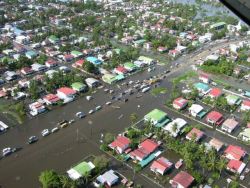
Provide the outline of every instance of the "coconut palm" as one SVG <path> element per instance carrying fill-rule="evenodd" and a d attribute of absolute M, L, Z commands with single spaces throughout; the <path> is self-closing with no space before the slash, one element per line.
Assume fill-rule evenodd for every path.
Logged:
<path fill-rule="evenodd" d="M 52 188 L 61 187 L 61 184 L 60 179 L 57 173 L 53 170 L 45 170 L 47 171 L 43 171 L 39 177 L 39 180 L 42 185 L 43 188 Z"/>

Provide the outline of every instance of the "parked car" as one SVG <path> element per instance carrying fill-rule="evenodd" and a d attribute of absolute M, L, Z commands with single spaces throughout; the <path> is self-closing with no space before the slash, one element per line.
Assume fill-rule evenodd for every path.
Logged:
<path fill-rule="evenodd" d="M 109 101 L 105 103 L 107 104 L 105 105 L 109 105 L 113 103 Z"/>
<path fill-rule="evenodd" d="M 94 112 L 94 110 L 90 110 L 89 113 L 89 114 L 93 114 Z"/>
<path fill-rule="evenodd" d="M 52 129 L 51 132 L 52 133 L 54 133 L 58 131 L 59 129 L 60 128 L 56 127 Z"/>
<path fill-rule="evenodd" d="M 14 152 L 12 148 L 8 147 L 6 149 L 5 147 L 2 151 L 2 156 L 4 157 L 9 155 Z"/>
<path fill-rule="evenodd" d="M 43 137 L 44 137 L 50 134 L 50 133 L 49 129 L 44 129 L 41 133 Z"/>
<path fill-rule="evenodd" d="M 86 99 L 89 101 L 93 99 L 93 97 L 91 96 L 86 96 Z"/>
<path fill-rule="evenodd" d="M 103 107 L 99 105 L 100 106 L 98 106 L 94 109 L 97 111 L 101 109 Z"/>
<path fill-rule="evenodd" d="M 30 144 L 34 143 L 38 141 L 38 137 L 34 136 L 30 136 L 32 137 L 29 137 L 28 142 L 28 144 Z"/>
<path fill-rule="evenodd" d="M 72 118 L 70 121 L 69 119 L 69 124 L 71 124 L 75 122 L 74 118 L 73 120 Z"/>
<path fill-rule="evenodd" d="M 80 118 L 80 119 L 85 117 L 86 115 L 82 112 L 78 112 L 74 115 L 79 118 Z"/>

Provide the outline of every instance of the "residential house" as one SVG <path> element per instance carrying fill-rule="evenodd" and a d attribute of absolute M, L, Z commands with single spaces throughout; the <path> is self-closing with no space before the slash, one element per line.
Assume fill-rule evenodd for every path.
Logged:
<path fill-rule="evenodd" d="M 235 119 L 231 118 L 227 118 L 229 119 L 226 119 L 223 123 L 221 127 L 221 129 L 229 133 L 233 133 L 232 132 L 236 127 L 238 127 L 239 123 L 239 121 L 238 123 Z"/>
<path fill-rule="evenodd" d="M 123 63 L 125 64 L 123 65 L 125 69 L 129 71 L 130 72 L 132 72 L 136 70 L 137 68 L 137 66 L 132 63 L 128 62 L 127 63 Z"/>
<path fill-rule="evenodd" d="M 173 107 L 178 110 L 181 110 L 185 108 L 188 104 L 188 100 L 185 99 L 181 97 L 178 98 L 173 101 Z"/>
<path fill-rule="evenodd" d="M 227 165 L 226 169 L 233 173 L 240 175 L 243 171 L 245 169 L 246 165 L 244 162 L 237 160 L 232 159 L 232 160 L 229 161 Z"/>
<path fill-rule="evenodd" d="M 4 76 L 6 81 L 12 81 L 17 79 L 18 78 L 18 74 L 14 71 L 6 71 L 5 73 L 4 71 Z"/>
<path fill-rule="evenodd" d="M 206 117 L 206 122 L 211 124 L 214 125 L 221 125 L 224 120 L 224 118 L 222 114 L 216 111 L 211 111 L 211 113 L 210 111 Z"/>
<path fill-rule="evenodd" d="M 49 59 L 45 62 L 45 66 L 47 66 L 49 68 L 57 67 L 58 65 L 58 64 L 55 60 L 51 59 Z"/>
<path fill-rule="evenodd" d="M 122 66 L 119 66 L 115 68 L 113 72 L 117 74 L 121 74 L 124 75 L 129 71 L 127 69 Z"/>
<path fill-rule="evenodd" d="M 47 95 L 43 97 L 43 101 L 48 105 L 50 105 L 57 104 L 60 100 L 60 99 L 57 95 L 53 94 L 47 94 Z"/>
<path fill-rule="evenodd" d="M 60 42 L 60 39 L 54 35 L 50 35 L 52 36 L 49 36 L 48 41 L 53 44 L 56 44 Z"/>
<path fill-rule="evenodd" d="M 67 62 L 69 62 L 73 60 L 74 58 L 75 57 L 71 54 L 66 54 L 63 56 L 63 60 Z"/>
<path fill-rule="evenodd" d="M 102 79 L 105 83 L 112 84 L 116 82 L 117 81 L 116 76 L 116 75 L 108 73 L 109 74 L 104 74 L 102 77 Z"/>
<path fill-rule="evenodd" d="M 169 123 L 164 127 L 162 128 L 166 131 L 169 132 L 170 135 L 174 137 L 176 137 L 180 134 L 183 129 L 187 124 L 187 123 L 184 119 L 178 118 L 174 119 L 173 121 Z"/>
<path fill-rule="evenodd" d="M 219 56 L 214 54 L 210 54 L 212 55 L 208 55 L 206 58 L 206 62 L 207 60 L 214 61 L 215 62 L 219 60 Z"/>
<path fill-rule="evenodd" d="M 131 142 L 127 137 L 123 136 L 117 136 L 117 137 L 113 142 L 109 144 L 109 147 L 117 152 L 117 153 L 121 154 L 125 152 L 129 147 Z"/>
<path fill-rule="evenodd" d="M 85 81 L 88 87 L 92 88 L 96 87 L 100 85 L 100 83 L 97 79 L 93 78 L 89 78 L 85 79 Z"/>
<path fill-rule="evenodd" d="M 34 71 L 32 68 L 28 67 L 24 67 L 19 71 L 24 75 L 29 75 L 35 72 Z"/>
<path fill-rule="evenodd" d="M 82 68 L 85 61 L 83 60 L 85 59 L 79 59 L 81 60 L 77 60 L 73 65 L 72 63 L 72 67 L 77 68 Z"/>
<path fill-rule="evenodd" d="M 202 131 L 196 128 L 194 128 L 186 135 L 186 139 L 188 140 L 192 140 L 194 138 L 195 141 L 197 142 L 201 140 L 205 135 L 206 134 Z"/>
<path fill-rule="evenodd" d="M 31 66 L 32 70 L 33 70 L 37 72 L 46 70 L 48 68 L 46 66 L 41 64 L 35 63 L 34 62 Z"/>
<path fill-rule="evenodd" d="M 250 111 L 250 100 L 247 99 L 243 100 L 243 101 L 240 108 L 241 111 Z"/>
<path fill-rule="evenodd" d="M 244 129 L 239 135 L 239 136 L 243 141 L 248 142 L 250 141 L 250 127 L 248 127 Z"/>
<path fill-rule="evenodd" d="M 155 62 L 156 61 L 148 57 L 144 56 L 140 56 L 138 59 L 138 61 L 142 61 L 144 63 L 148 65 L 154 64 Z"/>
<path fill-rule="evenodd" d="M 219 88 L 213 88 L 209 91 L 208 96 L 212 99 L 216 99 L 220 97 L 220 95 L 221 97 L 223 93 L 221 89 Z"/>
<path fill-rule="evenodd" d="M 170 179 L 170 184 L 171 184 L 173 188 L 188 188 L 192 186 L 190 185 L 194 182 L 194 178 L 191 175 L 184 171 L 179 172 L 171 181 Z"/>
<path fill-rule="evenodd" d="M 28 88 L 30 84 L 30 81 L 26 79 L 23 79 L 18 81 L 18 86 L 19 84 L 20 88 Z"/>
<path fill-rule="evenodd" d="M 35 116 L 45 111 L 46 111 L 46 109 L 44 105 L 42 103 L 38 102 L 33 102 L 35 103 L 29 104 L 30 114 L 33 116 Z"/>
<path fill-rule="evenodd" d="M 159 158 L 153 162 L 151 166 L 150 165 L 150 170 L 156 173 L 158 173 L 162 175 L 163 175 L 173 167 L 173 163 L 169 161 L 169 160 L 164 157 L 161 157 Z"/>
<path fill-rule="evenodd" d="M 38 53 L 32 50 L 28 51 L 25 53 L 25 55 L 26 57 L 30 59 L 32 59 L 36 57 L 37 55 L 38 57 Z"/>
<path fill-rule="evenodd" d="M 194 86 L 199 92 L 203 95 L 207 94 L 210 90 L 210 88 L 207 84 L 199 82 L 200 83 L 195 83 Z"/>
<path fill-rule="evenodd" d="M 102 64 L 102 61 L 95 57 L 91 56 L 90 56 L 85 59 L 96 66 L 98 66 Z"/>
<path fill-rule="evenodd" d="M 135 61 L 134 60 L 134 65 L 139 68 L 141 68 L 145 66 L 146 64 L 142 61 L 137 61 L 139 60 Z"/>
<path fill-rule="evenodd" d="M 72 52 L 71 50 L 71 55 L 75 58 L 79 58 L 83 56 L 83 53 L 79 52 L 80 51 L 73 50 Z"/>
<path fill-rule="evenodd" d="M 192 104 L 190 108 L 188 110 L 190 114 L 194 117 L 197 117 L 202 118 L 206 115 L 207 111 L 205 111 L 203 107 L 201 105 L 197 104 Z"/>
<path fill-rule="evenodd" d="M 168 54 L 173 57 L 175 58 L 176 57 L 181 54 L 181 52 L 175 49 L 173 50 L 169 50 L 169 53 Z"/>
<path fill-rule="evenodd" d="M 137 149 L 129 153 L 130 157 L 135 160 L 141 161 L 148 157 L 149 155 L 157 150 L 159 146 L 159 144 L 154 141 L 150 139 L 147 139 L 145 140 L 141 143 L 139 145 Z"/>
<path fill-rule="evenodd" d="M 211 25 L 210 28 L 211 29 L 217 30 L 221 30 L 221 29 L 225 28 L 226 24 L 225 22 L 218 22 L 216 23 Z"/>
<path fill-rule="evenodd" d="M 240 160 L 244 158 L 247 152 L 239 146 L 231 145 L 229 145 L 224 152 L 224 155 L 227 159 L 232 160 L 232 159 L 236 160 Z"/>
<path fill-rule="evenodd" d="M 155 109 L 153 110 L 144 116 L 144 121 L 152 123 L 153 125 L 157 127 L 161 127 L 165 125 L 170 122 L 170 120 L 165 112 L 158 109 Z"/>
<path fill-rule="evenodd" d="M 157 51 L 161 53 L 163 53 L 167 52 L 168 49 L 165 47 L 161 46 L 157 48 Z"/>
<path fill-rule="evenodd" d="M 119 181 L 119 177 L 117 176 L 113 170 L 108 170 L 110 171 L 107 171 L 103 174 L 98 176 L 97 179 L 97 181 L 101 183 L 101 185 L 105 185 L 106 184 L 110 187 L 117 183 Z"/>
<path fill-rule="evenodd" d="M 71 99 L 73 100 L 75 98 L 76 92 L 76 91 L 70 88 L 66 87 L 62 87 L 58 89 L 57 90 L 57 95 L 60 99 L 64 100 Z"/>
<path fill-rule="evenodd" d="M 75 82 L 71 84 L 71 88 L 76 91 L 79 92 L 81 92 L 86 91 L 87 87 L 84 83 L 79 82 Z"/>
<path fill-rule="evenodd" d="M 74 166 L 70 169 L 67 172 L 68 175 L 70 179 L 75 180 L 77 180 L 82 177 L 86 175 L 86 174 L 90 174 L 91 172 L 95 167 L 95 166 L 92 162 L 88 161 L 90 162 L 87 162 L 84 161 Z"/>
<path fill-rule="evenodd" d="M 224 143 L 217 139 L 216 138 L 212 138 L 209 142 L 209 145 L 213 148 L 218 152 L 221 150 L 224 145 Z"/>
<path fill-rule="evenodd" d="M 239 96 L 229 94 L 229 95 L 226 96 L 227 103 L 230 105 L 240 105 L 241 101 L 240 97 L 237 97 Z"/>
<path fill-rule="evenodd" d="M 206 84 L 209 84 L 211 81 L 210 76 L 208 74 L 202 73 L 199 75 L 199 80 Z"/>

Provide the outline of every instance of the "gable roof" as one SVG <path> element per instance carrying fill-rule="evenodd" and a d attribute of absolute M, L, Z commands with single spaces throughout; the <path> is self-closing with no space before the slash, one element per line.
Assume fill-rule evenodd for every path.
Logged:
<path fill-rule="evenodd" d="M 246 152 L 245 150 L 244 150 L 240 147 L 239 146 L 229 145 L 224 152 L 227 158 L 230 159 L 240 160 L 241 158 L 245 156 Z"/>
<path fill-rule="evenodd" d="M 147 139 L 143 141 L 139 146 L 139 148 L 143 148 L 144 149 L 150 153 L 151 153 L 157 149 L 159 145 L 159 144 L 154 141 L 150 139 Z"/>
<path fill-rule="evenodd" d="M 172 163 L 167 159 L 163 157 L 161 157 L 159 158 L 153 162 L 150 168 L 154 170 L 154 169 L 158 169 L 163 172 L 167 170 L 173 166 L 173 163 Z"/>
<path fill-rule="evenodd" d="M 194 128 L 186 135 L 186 139 L 191 140 L 194 136 L 196 141 L 197 141 L 201 139 L 204 135 L 204 132 L 199 130 L 200 129 Z"/>
<path fill-rule="evenodd" d="M 178 173 L 172 180 L 172 182 L 173 180 L 172 185 L 178 184 L 185 188 L 187 188 L 191 185 L 194 180 L 194 178 L 189 174 L 186 172 L 182 171 Z"/>

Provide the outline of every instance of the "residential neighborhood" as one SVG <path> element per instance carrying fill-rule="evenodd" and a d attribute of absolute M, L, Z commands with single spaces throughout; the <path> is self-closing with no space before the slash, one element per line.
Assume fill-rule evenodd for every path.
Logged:
<path fill-rule="evenodd" d="M 54 187 L 59 188 L 102 187 L 155 188 L 169 187 L 178 188 L 250 188 L 250 63 L 250 31 L 248 25 L 218 0 L 187 1 L 183 0 L 104 0 L 66 0 L 52 1 L 2 0 L 0 4 L 0 147 L 0 187 Z"/>

